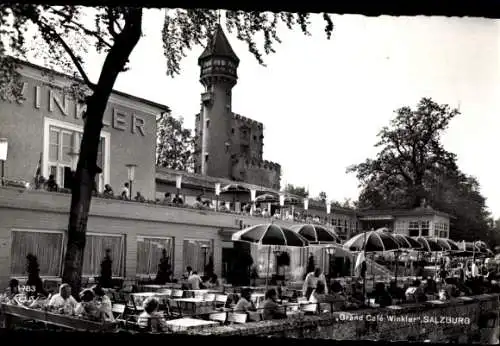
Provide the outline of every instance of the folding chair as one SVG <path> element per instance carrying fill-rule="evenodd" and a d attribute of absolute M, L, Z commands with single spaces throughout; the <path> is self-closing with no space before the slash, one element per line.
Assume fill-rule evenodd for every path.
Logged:
<path fill-rule="evenodd" d="M 228 313 L 227 321 L 230 323 L 239 324 L 243 324 L 247 322 L 248 316 L 246 313 L 239 313 L 232 312 Z"/>
<path fill-rule="evenodd" d="M 215 307 L 218 308 L 225 307 L 228 300 L 228 295 L 216 295 L 215 300 Z"/>
<path fill-rule="evenodd" d="M 209 315 L 209 320 L 212 321 L 220 322 L 222 324 L 226 323 L 228 317 L 228 313 L 226 312 L 220 312 L 218 313 L 213 313 Z"/>

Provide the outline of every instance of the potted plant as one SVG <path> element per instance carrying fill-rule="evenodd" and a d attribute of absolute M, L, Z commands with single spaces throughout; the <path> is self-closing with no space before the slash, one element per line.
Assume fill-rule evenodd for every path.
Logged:
<path fill-rule="evenodd" d="M 27 262 L 27 266 L 26 271 L 27 269 L 28 278 L 25 286 L 30 287 L 27 293 L 28 296 L 35 296 L 35 297 L 39 294 L 45 294 L 45 291 L 43 287 L 43 283 L 39 275 L 40 271 L 38 261 L 36 256 L 30 253 L 26 256 Z M 30 288 L 35 288 L 33 289 Z"/>

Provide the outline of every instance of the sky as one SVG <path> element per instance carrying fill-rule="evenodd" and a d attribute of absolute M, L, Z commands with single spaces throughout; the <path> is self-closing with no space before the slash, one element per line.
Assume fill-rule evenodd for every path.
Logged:
<path fill-rule="evenodd" d="M 377 132 L 393 118 L 395 109 L 406 105 L 414 107 L 422 97 L 431 97 L 437 102 L 460 108 L 462 114 L 453 120 L 443 138 L 444 148 L 457 154 L 459 167 L 465 172 L 478 178 L 488 206 L 495 217 L 500 217 L 500 196 L 497 192 L 498 169 L 494 155 L 499 145 L 498 131 L 500 123 L 498 94 L 500 82 L 499 55 L 500 23 L 496 20 L 477 18 L 413 17 L 366 17 L 358 15 L 333 15 L 335 27 L 331 40 L 326 39 L 322 17 L 312 18 L 311 36 L 305 36 L 298 29 L 290 30 L 283 28 L 279 32 L 282 43 L 276 46 L 276 53 L 265 57 L 266 67 L 260 66 L 244 44 L 226 32 L 233 48 L 240 59 L 238 83 L 233 90 L 232 111 L 264 123 L 264 158 L 282 164 L 282 182 L 309 187 L 312 197 L 325 190 L 330 200 L 358 199 L 359 191 L 358 182 L 354 174 L 346 174 L 346 168 L 376 155 Z M 195 115 L 200 109 L 200 94 L 203 89 L 199 81 L 198 57 L 203 47 L 194 48 L 182 62 L 182 73 L 173 79 L 167 76 L 161 41 L 163 14 L 161 10 L 148 10 L 144 16 L 143 36 L 130 57 L 130 70 L 119 75 L 115 89 L 170 106 L 174 115 L 184 117 L 186 126 L 194 129 Z M 97 80 L 104 57 L 90 53 L 85 66 L 92 80 Z"/>

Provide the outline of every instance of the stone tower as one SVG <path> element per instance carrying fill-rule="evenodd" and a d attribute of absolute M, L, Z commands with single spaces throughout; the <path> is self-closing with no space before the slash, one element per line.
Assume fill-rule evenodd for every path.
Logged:
<path fill-rule="evenodd" d="M 214 177 L 230 178 L 232 174 L 232 142 L 231 137 L 233 117 L 231 107 L 231 97 L 232 89 L 237 82 L 237 68 L 239 64 L 239 59 L 234 52 L 219 23 L 206 48 L 198 59 L 198 63 L 201 69 L 200 80 L 205 89 L 201 96 L 201 111 L 196 120 L 196 153 L 195 172 Z"/>

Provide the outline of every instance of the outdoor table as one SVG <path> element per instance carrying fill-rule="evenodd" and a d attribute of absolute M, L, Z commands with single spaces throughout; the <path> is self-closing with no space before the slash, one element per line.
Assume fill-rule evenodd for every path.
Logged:
<path fill-rule="evenodd" d="M 165 289 L 172 288 L 166 285 L 143 285 L 145 286 L 141 286 L 143 292 L 156 292 L 162 289 Z"/>
<path fill-rule="evenodd" d="M 168 329 L 174 332 L 185 331 L 189 329 L 197 328 L 201 328 L 219 325 L 219 323 L 214 321 L 208 321 L 199 319 L 189 318 L 183 318 L 167 321 L 166 324 Z"/>
<path fill-rule="evenodd" d="M 212 312 L 214 309 L 213 302 L 206 301 L 201 298 L 179 298 L 174 300 L 179 306 L 179 307 L 183 313 L 188 311 L 194 314 L 203 314 Z"/>
<path fill-rule="evenodd" d="M 198 290 L 184 290 L 184 294 L 183 298 L 203 298 L 204 295 L 210 292 L 209 291 L 208 289 L 200 289 Z"/>

